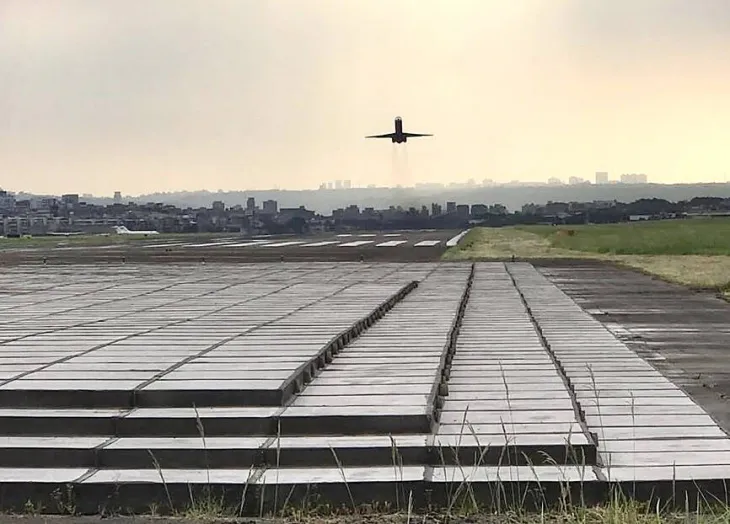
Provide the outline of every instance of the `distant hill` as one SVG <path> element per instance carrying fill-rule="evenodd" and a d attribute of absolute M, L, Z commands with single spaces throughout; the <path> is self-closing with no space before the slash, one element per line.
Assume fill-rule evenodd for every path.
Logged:
<path fill-rule="evenodd" d="M 635 184 L 536 186 L 507 186 L 433 189 L 409 188 L 358 188 L 346 190 L 269 190 L 214 192 L 204 191 L 188 191 L 150 194 L 124 198 L 125 203 L 130 200 L 138 203 L 159 202 L 185 207 L 210 207 L 213 201 L 222 200 L 228 207 L 238 204 L 245 205 L 247 197 L 254 197 L 259 207 L 264 200 L 276 200 L 280 207 L 297 207 L 301 205 L 322 214 L 329 214 L 334 209 L 353 204 L 363 207 L 386 208 L 390 206 L 417 207 L 435 202 L 444 205 L 446 201 L 469 204 L 482 203 L 492 204 L 501 203 L 511 211 L 519 210 L 526 203 L 544 204 L 548 201 L 575 201 L 614 200 L 629 202 L 642 198 L 661 198 L 672 201 L 688 200 L 694 197 L 708 196 L 730 198 L 730 183 L 707 183 L 703 184 Z M 89 203 L 105 204 L 112 203 L 112 198 L 82 198 Z"/>

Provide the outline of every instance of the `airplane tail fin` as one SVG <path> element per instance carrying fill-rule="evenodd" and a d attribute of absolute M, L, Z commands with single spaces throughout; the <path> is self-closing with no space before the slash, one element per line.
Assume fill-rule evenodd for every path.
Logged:
<path fill-rule="evenodd" d="M 127 226 L 115 226 L 115 230 L 117 234 L 125 234 L 129 232 L 129 230 L 125 227 Z"/>

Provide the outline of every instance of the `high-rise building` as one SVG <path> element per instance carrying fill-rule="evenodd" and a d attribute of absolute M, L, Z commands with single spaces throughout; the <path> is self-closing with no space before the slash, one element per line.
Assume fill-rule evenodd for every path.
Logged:
<path fill-rule="evenodd" d="M 122 203 L 122 196 L 120 191 L 116 191 L 115 190 L 113 199 L 115 204 L 119 204 Z"/>
<path fill-rule="evenodd" d="M 344 183 L 344 189 L 351 189 L 352 187 L 352 185 L 351 180 L 347 179 L 349 180 L 344 180 L 343 185 Z"/>
<path fill-rule="evenodd" d="M 450 214 L 456 212 L 457 208 L 456 202 L 451 201 L 446 203 L 446 213 Z"/>
<path fill-rule="evenodd" d="M 342 189 L 342 180 L 335 180 L 335 189 L 338 190 Z"/>
<path fill-rule="evenodd" d="M 597 185 L 600 184 L 608 184 L 609 180 L 609 176 L 608 172 L 596 172 L 595 175 L 595 182 Z"/>
<path fill-rule="evenodd" d="M 246 210 L 250 212 L 256 211 L 255 210 L 255 198 L 253 197 L 248 197 L 247 199 L 246 206 Z"/>

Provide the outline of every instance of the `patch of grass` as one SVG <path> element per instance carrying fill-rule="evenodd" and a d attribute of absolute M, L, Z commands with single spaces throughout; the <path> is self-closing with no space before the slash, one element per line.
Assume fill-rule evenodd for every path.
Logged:
<path fill-rule="evenodd" d="M 593 225 L 547 226 L 518 226 L 517 229 L 547 238 L 552 248 L 607 254 L 662 255 L 730 255 L 730 219 L 724 218 L 694 219 L 653 221 L 628 223 Z"/>
<path fill-rule="evenodd" d="M 568 226 L 526 226 L 495 228 L 475 228 L 467 234 L 459 245 L 444 253 L 444 260 L 508 260 L 513 256 L 519 260 L 556 259 L 584 259 L 610 262 L 642 271 L 668 281 L 700 289 L 707 289 L 723 293 L 730 299 L 730 219 L 694 219 L 689 220 L 647 222 L 639 224 L 623 224 Z"/>

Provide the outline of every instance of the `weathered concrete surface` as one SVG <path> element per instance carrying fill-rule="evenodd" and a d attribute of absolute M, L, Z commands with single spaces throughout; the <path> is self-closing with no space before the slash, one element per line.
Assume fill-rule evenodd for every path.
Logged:
<path fill-rule="evenodd" d="M 698 292 L 633 271 L 609 265 L 586 264 L 578 267 L 556 265 L 540 268 L 540 272 L 600 321 L 628 346 L 686 392 L 711 415 L 726 431 L 730 431 L 730 304 L 709 292 Z"/>
<path fill-rule="evenodd" d="M 254 265 L 71 267 L 12 267 L 0 274 L 0 371 L 0 484 L 0 492 L 21 508 L 28 499 L 73 483 L 81 500 L 94 503 L 84 511 L 99 511 L 99 501 L 137 508 L 165 502 L 167 487 L 174 497 L 189 500 L 188 483 L 201 489 L 211 485 L 240 492 L 247 486 L 278 486 L 282 494 L 319 481 L 327 497 L 347 503 L 349 487 L 358 499 L 376 494 L 391 502 L 395 493 L 412 489 L 415 496 L 461 485 L 465 473 L 481 489 L 492 489 L 496 483 L 531 481 L 554 486 L 559 497 L 561 482 L 583 480 L 600 493 L 609 478 L 643 488 L 686 481 L 688 488 L 720 486 L 730 472 L 730 439 L 694 401 L 596 321 L 529 264 L 478 263 L 471 279 L 469 264 L 301 264 L 277 263 Z M 221 392 L 278 382 L 312 356 L 333 333 L 392 292 L 415 279 L 420 286 L 400 304 L 324 358 L 324 367 L 308 371 L 315 379 L 284 406 L 242 407 L 240 399 L 221 401 Z M 117 409 L 94 408 L 99 399 L 83 395 L 89 384 L 111 398 L 132 391 L 159 395 L 150 407 L 135 407 L 144 395 Z M 55 400 L 39 404 L 16 385 L 56 383 Z M 599 467 L 571 466 L 570 448 L 597 446 Z M 440 423 L 434 433 L 427 424 L 408 426 L 409 420 L 429 421 L 430 412 Z M 561 466 L 544 465 L 535 459 L 541 451 L 550 454 Z M 506 446 L 523 457 L 503 463 L 501 455 Z M 468 297 L 461 322 L 453 315 Z M 209 396 L 210 406 L 199 406 L 201 392 Z"/>
<path fill-rule="evenodd" d="M 544 340 L 559 361 L 570 355 L 572 366 L 566 373 L 581 405 L 586 405 L 586 420 L 591 430 L 596 433 L 599 443 L 598 449 L 606 478 L 627 479 L 631 476 L 646 480 L 661 479 L 661 473 L 676 468 L 677 479 L 716 479 L 722 464 L 730 474 L 730 455 L 724 452 L 730 439 L 707 413 L 700 409 L 688 412 L 686 405 L 673 409 L 664 404 L 655 412 L 650 399 L 670 396 L 680 398 L 686 394 L 655 370 L 653 374 L 646 369 L 645 362 L 633 351 L 622 344 L 617 345 L 614 335 L 533 267 L 527 264 L 511 264 L 509 269 L 540 328 Z M 717 459 L 711 464 L 706 454 L 683 450 L 679 445 L 661 453 L 650 453 L 643 451 L 608 451 L 603 447 L 621 439 L 633 442 L 645 440 L 675 440 L 679 444 L 691 437 L 715 436 L 706 449 Z M 593 348 L 615 347 L 613 358 L 621 365 L 612 370 L 608 363 L 597 369 L 593 369 Z M 622 398 L 630 404 L 624 412 L 603 413 L 601 402 L 608 393 L 611 399 Z M 656 467 L 653 477 L 643 469 Z M 637 399 L 642 405 L 639 413 L 634 409 Z M 632 376 L 630 365 L 640 372 Z"/>
<path fill-rule="evenodd" d="M 587 429 L 578 419 L 571 393 L 542 341 L 504 264 L 480 263 L 476 265 L 468 303 L 465 309 L 449 371 L 448 388 L 441 413 L 437 439 L 457 434 L 494 442 L 494 433 L 502 432 L 502 442 L 496 446 L 498 459 L 493 462 L 482 444 L 480 459 L 465 462 L 481 466 L 502 465 L 539 465 L 551 459 L 564 464 L 596 464 L 596 446 L 588 437 Z M 464 451 L 454 451 L 462 458 L 454 465 L 464 464 Z M 562 446 L 548 443 L 562 440 Z M 518 409 L 511 407 L 515 401 Z M 533 404 L 542 409 L 532 409 Z"/>

